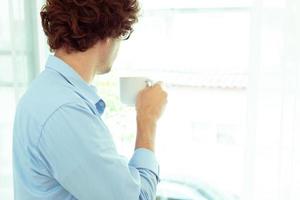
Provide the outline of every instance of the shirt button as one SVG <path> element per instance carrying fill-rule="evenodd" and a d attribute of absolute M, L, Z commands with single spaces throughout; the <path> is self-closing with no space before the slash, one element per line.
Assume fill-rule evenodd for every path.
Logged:
<path fill-rule="evenodd" d="M 101 101 L 100 99 L 99 104 L 102 108 L 103 106 L 104 108 L 105 104 L 102 99 Z"/>

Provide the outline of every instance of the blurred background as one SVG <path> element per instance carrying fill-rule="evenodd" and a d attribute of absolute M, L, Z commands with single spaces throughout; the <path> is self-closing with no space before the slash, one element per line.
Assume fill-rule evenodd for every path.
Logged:
<path fill-rule="evenodd" d="M 129 158 L 134 150 L 135 130 L 135 109 L 121 104 L 119 100 L 119 87 L 118 77 L 123 76 L 147 76 L 157 80 L 162 80 L 168 84 L 169 103 L 164 115 L 159 123 L 157 137 L 157 156 L 160 163 L 162 181 L 159 185 L 157 199 L 190 200 L 294 200 L 300 199 L 300 70 L 300 1 L 293 0 L 140 0 L 142 9 L 140 19 L 130 39 L 122 43 L 119 55 L 111 73 L 106 75 L 97 77 L 94 82 L 98 89 L 98 93 L 106 102 L 107 108 L 103 117 L 115 140 L 119 153 Z M 30 83 L 44 68 L 49 51 L 40 23 L 39 12 L 44 0 L 0 0 L 1 5 L 0 10 L 0 200 L 13 200 L 12 159 L 12 127 L 16 105 Z"/>

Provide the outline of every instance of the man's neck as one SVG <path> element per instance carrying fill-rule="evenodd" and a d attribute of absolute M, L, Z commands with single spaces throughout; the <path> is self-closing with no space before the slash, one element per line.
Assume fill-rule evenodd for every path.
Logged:
<path fill-rule="evenodd" d="M 64 49 L 59 49 L 57 50 L 56 50 L 54 55 L 62 60 L 71 67 L 80 75 L 83 80 L 89 84 L 93 80 L 97 70 L 97 65 L 98 65 L 95 53 L 92 49 L 90 49 L 84 52 L 75 52 L 69 53 Z"/>

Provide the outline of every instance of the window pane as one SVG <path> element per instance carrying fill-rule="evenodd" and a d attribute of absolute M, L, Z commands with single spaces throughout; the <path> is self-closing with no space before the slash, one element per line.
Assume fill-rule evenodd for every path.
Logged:
<path fill-rule="evenodd" d="M 246 103 L 247 97 L 245 89 L 225 89 L 194 87 L 172 87 L 167 89 L 169 94 L 167 107 L 163 116 L 160 120 L 157 130 L 157 141 L 156 154 L 160 163 L 161 175 L 163 179 L 170 178 L 188 182 L 203 182 L 209 185 L 213 188 L 224 193 L 240 197 L 242 193 L 243 181 L 243 147 L 246 119 Z M 116 141 L 119 152 L 129 158 L 132 154 L 132 149 L 134 149 L 134 141 L 136 132 L 135 115 L 135 109 L 132 107 L 127 107 L 121 104 L 119 100 L 118 85 L 118 78 L 113 75 L 106 79 L 102 77 L 95 82 L 99 89 L 100 95 L 107 103 L 107 109 L 103 117 Z"/>
<path fill-rule="evenodd" d="M 13 63 L 15 67 L 16 78 L 17 82 L 24 83 L 28 83 L 29 79 L 29 73 L 30 75 L 31 71 L 34 66 L 28 66 L 29 62 L 28 61 L 28 55 L 17 55 L 19 56 L 15 56 L 14 63 Z"/>
<path fill-rule="evenodd" d="M 158 0 L 140 0 L 143 9 L 150 9 L 179 8 L 215 8 L 236 7 L 244 7 L 252 5 L 253 1 L 254 0 L 201 0 L 183 0 L 185 1 L 179 0 L 162 0 L 164 1 Z"/>
<path fill-rule="evenodd" d="M 133 147 L 136 130 L 135 123 L 135 109 L 120 104 L 118 90 L 114 89 L 118 86 L 118 75 L 146 76 L 169 83 L 168 92 L 168 105 L 157 129 L 157 155 L 160 162 L 162 178 L 175 178 L 188 183 L 195 182 L 200 185 L 204 182 L 217 190 L 240 198 L 243 190 L 244 166 L 244 137 L 245 133 L 247 96 L 246 91 L 249 48 L 250 14 L 248 8 L 226 10 L 215 8 L 217 9 L 202 9 L 146 10 L 138 23 L 130 40 L 122 43 L 118 59 L 113 69 L 118 72 L 106 79 L 100 79 L 95 82 L 99 87 L 103 98 L 107 101 L 108 109 L 104 117 L 116 141 L 120 152 L 130 157 Z"/>
<path fill-rule="evenodd" d="M 144 14 L 136 28 L 130 41 L 122 43 L 119 57 L 116 64 L 119 70 L 141 70 L 177 72 L 194 73 L 243 73 L 247 72 L 249 48 L 249 21 L 250 16 L 248 11 L 225 12 L 195 12 L 176 11 L 172 12 L 165 12 Z"/>
<path fill-rule="evenodd" d="M 11 56 L 1 56 L 0 54 L 0 81 L 3 82 L 12 82 L 14 80 L 13 73 L 14 69 L 13 68 Z"/>
<path fill-rule="evenodd" d="M 1 167 L 0 174 L 0 199 L 12 199 L 13 192 L 12 181 L 12 153 L 11 149 L 12 145 L 12 125 L 14 116 L 15 106 L 15 93 L 13 88 L 7 87 L 0 87 L 0 108 L 1 112 L 0 119 L 0 163 Z"/>
<path fill-rule="evenodd" d="M 1 51 L 8 51 L 14 48 L 18 49 L 21 48 L 24 50 L 23 46 L 18 44 L 23 44 L 26 39 L 25 35 L 25 29 L 24 18 L 25 20 L 24 11 L 24 2 L 26 1 L 20 0 L 2 0 L 1 2 L 0 13 L 0 53 L 1 55 Z M 13 42 L 14 43 L 14 47 L 12 47 Z"/>
<path fill-rule="evenodd" d="M 1 1 L 0 12 L 0 53 L 1 51 L 2 50 L 8 50 L 9 46 L 10 36 L 9 18 L 9 13 L 8 0 L 3 0 L 5 1 Z"/>
<path fill-rule="evenodd" d="M 10 55 L 0 55 L 0 82 L 4 82 L 12 84 L 13 83 L 26 83 L 28 79 L 28 75 L 29 71 L 27 70 L 28 62 L 27 56 L 21 54 L 19 55 L 15 55 L 13 60 Z"/>

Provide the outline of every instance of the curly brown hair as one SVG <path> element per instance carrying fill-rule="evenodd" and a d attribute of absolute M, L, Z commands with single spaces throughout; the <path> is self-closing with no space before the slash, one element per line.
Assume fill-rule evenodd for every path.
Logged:
<path fill-rule="evenodd" d="M 93 46 L 97 41 L 109 38 L 118 38 L 132 32 L 132 25 L 137 22 L 137 14 L 139 11 L 139 6 L 137 0 L 47 0 L 40 13 L 43 29 L 48 39 L 48 43 L 51 51 L 64 47 L 68 52 L 77 51 L 83 52 Z"/>

